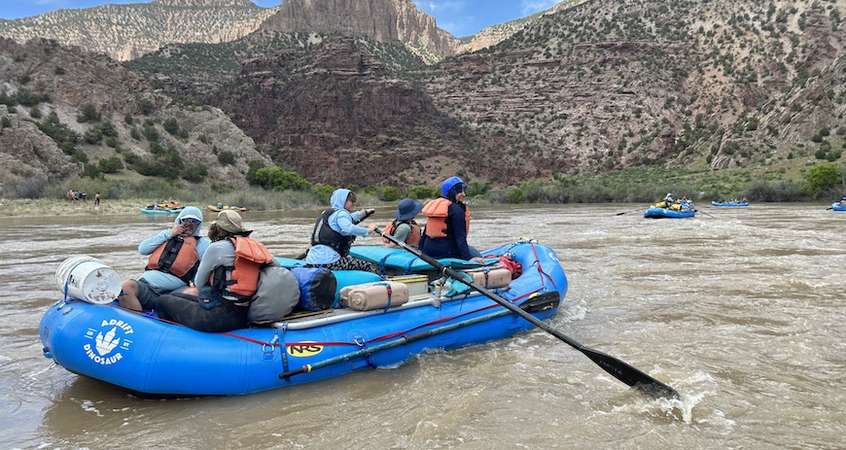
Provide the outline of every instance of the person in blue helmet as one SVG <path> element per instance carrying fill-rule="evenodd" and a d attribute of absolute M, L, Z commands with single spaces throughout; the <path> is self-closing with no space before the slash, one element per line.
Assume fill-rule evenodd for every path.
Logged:
<path fill-rule="evenodd" d="M 202 213 L 197 207 L 185 207 L 179 214 L 170 229 L 163 230 L 147 238 L 139 244 L 138 251 L 141 255 L 149 256 L 144 274 L 138 280 L 128 279 L 122 283 L 122 291 L 118 299 L 122 307 L 138 311 L 155 309 L 159 297 L 170 292 L 187 286 L 196 272 L 202 257 L 210 244 L 210 240 L 202 235 Z"/>
<path fill-rule="evenodd" d="M 311 245 L 306 254 L 305 261 L 307 266 L 324 268 L 332 270 L 362 270 L 378 273 L 378 269 L 375 264 L 353 257 L 349 252 L 356 237 L 365 237 L 369 235 L 375 235 L 375 225 L 364 227 L 357 225 L 374 213 L 372 209 L 355 211 L 356 194 L 347 189 L 336 189 L 330 197 L 330 208 L 323 211 L 316 221 L 311 238 Z"/>
<path fill-rule="evenodd" d="M 420 248 L 426 254 L 435 258 L 456 258 L 466 260 L 481 260 L 481 254 L 467 243 L 467 237 L 470 227 L 471 215 L 467 206 L 464 202 L 466 185 L 461 178 L 454 176 L 442 182 L 440 186 L 440 197 L 429 202 L 423 207 L 422 214 L 428 219 L 421 239 Z"/>

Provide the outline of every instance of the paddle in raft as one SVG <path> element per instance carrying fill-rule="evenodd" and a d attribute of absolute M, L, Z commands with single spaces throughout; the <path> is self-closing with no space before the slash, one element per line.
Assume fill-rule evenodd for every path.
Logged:
<path fill-rule="evenodd" d="M 517 315 L 569 345 L 582 353 L 607 372 L 624 383 L 656 398 L 676 399 L 681 398 L 676 390 L 623 361 L 599 351 L 590 348 L 581 344 L 536 318 L 516 305 L 483 287 L 473 282 L 467 280 L 457 271 L 440 263 L 440 262 L 416 249 L 412 248 L 390 235 L 382 233 L 379 229 L 374 230 L 385 238 L 421 259 L 440 271 L 444 275 L 467 285 Z"/>

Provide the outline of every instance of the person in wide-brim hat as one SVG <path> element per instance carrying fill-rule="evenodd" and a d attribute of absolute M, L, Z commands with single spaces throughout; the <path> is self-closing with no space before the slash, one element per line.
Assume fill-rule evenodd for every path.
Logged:
<path fill-rule="evenodd" d="M 213 242 L 227 237 L 225 235 L 232 235 L 247 236 L 254 230 L 248 230 L 244 228 L 240 214 L 232 210 L 224 210 L 219 212 L 215 221 L 211 222 L 209 230 L 209 237 Z"/>
<path fill-rule="evenodd" d="M 421 238 L 421 229 L 414 219 L 422 210 L 423 206 L 419 201 L 407 198 L 400 201 L 397 206 L 395 213 L 395 220 L 386 226 L 384 230 L 385 234 L 391 235 L 399 241 L 415 247 L 419 246 Z M 385 245 L 391 247 L 397 245 L 386 238 L 382 238 Z"/>

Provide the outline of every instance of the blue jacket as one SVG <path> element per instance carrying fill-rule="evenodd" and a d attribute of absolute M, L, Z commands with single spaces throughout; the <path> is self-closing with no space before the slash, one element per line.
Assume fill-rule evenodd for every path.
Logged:
<path fill-rule="evenodd" d="M 174 275 L 154 270 L 144 271 L 144 273 L 142 277 L 150 286 L 163 293 L 184 287 L 186 283 Z M 203 216 L 201 211 L 195 207 L 186 207 L 180 213 L 174 221 L 175 226 L 182 218 L 193 218 L 201 221 L 200 225 L 195 229 L 194 235 L 198 237 L 197 248 L 198 254 L 201 260 L 211 241 L 206 237 L 202 237 L 202 224 Z M 152 254 L 159 246 L 167 241 L 171 236 L 171 229 L 165 229 L 146 239 L 139 244 L 138 249 L 139 253 L 146 256 Z"/>
<path fill-rule="evenodd" d="M 332 194 L 330 200 L 330 206 L 336 210 L 333 214 L 329 216 L 328 223 L 331 229 L 345 236 L 367 236 L 369 232 L 367 228 L 355 225 L 362 220 L 363 214 L 361 211 L 351 213 L 345 209 L 345 204 L 351 190 L 346 189 L 337 189 Z M 325 265 L 334 263 L 340 259 L 340 255 L 333 249 L 325 245 L 315 245 L 310 247 L 305 260 L 306 264 L 317 265 Z"/>
<path fill-rule="evenodd" d="M 424 234 L 421 240 L 420 249 L 426 254 L 437 259 L 446 258 L 456 258 L 466 260 L 470 260 L 473 256 L 467 242 L 467 238 L 465 216 L 466 205 L 453 201 L 448 208 L 447 223 L 447 236 L 442 238 L 429 238 Z"/>

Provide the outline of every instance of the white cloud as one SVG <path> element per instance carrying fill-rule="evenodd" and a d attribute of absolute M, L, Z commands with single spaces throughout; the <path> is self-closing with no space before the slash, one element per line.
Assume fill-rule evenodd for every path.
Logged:
<path fill-rule="evenodd" d="M 521 0 L 522 14 L 526 16 L 542 11 L 546 10 L 552 7 L 561 0 Z"/>

